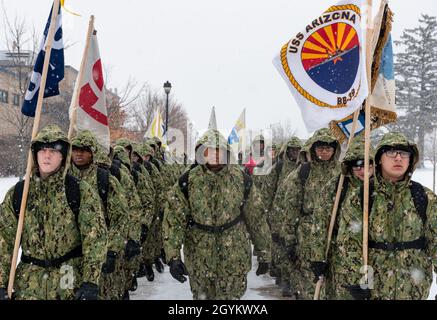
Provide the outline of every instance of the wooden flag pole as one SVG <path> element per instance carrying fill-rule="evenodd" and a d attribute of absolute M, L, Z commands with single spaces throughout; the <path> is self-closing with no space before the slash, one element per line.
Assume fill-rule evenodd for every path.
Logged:
<path fill-rule="evenodd" d="M 328 231 L 327 246 L 325 252 L 325 260 L 327 260 L 334 227 L 336 219 L 341 193 L 343 186 L 345 177 L 343 173 L 340 176 L 333 208 L 332 210 L 330 223 Z M 348 141 L 346 152 L 349 148 L 352 140 L 355 134 L 358 120 L 359 112 L 360 114 L 360 108 L 354 112 L 352 128 Z M 318 281 L 315 289 L 314 300 L 319 300 L 320 296 L 321 288 L 324 281 L 324 277 L 321 277 Z"/>
<path fill-rule="evenodd" d="M 87 54 L 89 50 L 91 39 L 94 33 L 94 22 L 95 18 L 92 14 L 90 17 L 88 30 L 87 34 L 86 43 L 84 49 L 83 57 L 81 63 L 79 73 L 76 80 L 75 93 L 74 91 L 71 104 L 72 108 L 72 112 L 69 126 L 68 137 L 69 141 L 72 138 L 76 122 L 77 114 L 77 108 L 79 104 L 80 90 L 81 90 L 80 86 L 83 81 L 84 74 L 83 76 L 85 66 L 87 62 Z"/>
<path fill-rule="evenodd" d="M 31 141 L 35 138 L 39 130 L 39 126 L 46 82 L 51 53 L 52 43 L 54 39 L 56 23 L 59 10 L 60 0 L 54 0 L 49 30 L 46 41 L 45 52 L 45 57 L 42 72 L 41 80 L 36 108 Z M 27 205 L 27 201 L 29 189 L 31 173 L 33 169 L 33 162 L 32 151 L 29 149 L 26 173 L 24 183 L 23 195 L 21 203 L 17 229 L 12 260 L 11 263 L 8 286 L 8 295 L 12 300 L 12 295 L 15 277 L 18 255 L 24 223 L 25 215 L 25 209 Z"/>
<path fill-rule="evenodd" d="M 368 220 L 369 214 L 368 210 L 369 196 L 369 164 L 370 142 L 370 134 L 371 108 L 369 98 L 367 98 L 365 105 L 365 141 L 364 186 L 363 213 L 363 251 L 364 275 L 365 283 L 369 282 L 368 281 L 367 269 L 368 265 Z M 371 81 L 372 53 L 372 48 L 371 48 L 373 33 L 372 8 L 373 0 L 367 0 L 367 21 L 366 44 L 367 74 L 369 97 L 371 93 Z"/>

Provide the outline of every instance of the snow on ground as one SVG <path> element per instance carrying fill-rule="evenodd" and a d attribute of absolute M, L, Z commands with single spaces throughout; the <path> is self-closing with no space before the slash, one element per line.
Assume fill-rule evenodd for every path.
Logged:
<path fill-rule="evenodd" d="M 188 281 L 182 284 L 172 278 L 170 274 L 167 265 L 163 274 L 159 274 L 155 269 L 155 278 L 153 282 L 149 282 L 145 277 L 138 280 L 139 284 L 137 291 L 131 293 L 131 300 L 190 300 L 192 297 Z M 242 299 L 245 300 L 264 300 L 287 299 L 282 297 L 278 288 L 275 284 L 274 278 L 272 278 L 268 275 L 256 276 L 255 273 L 257 266 L 256 258 L 252 258 L 252 269 L 248 275 L 248 289 Z M 413 176 L 413 180 L 417 181 L 421 183 L 432 190 L 433 179 L 432 178 L 433 169 L 427 168 L 417 170 Z M 19 179 L 13 178 L 0 178 L 0 201 L 3 201 L 5 195 L 9 188 L 15 184 Z M 437 294 L 436 275 L 434 274 L 433 286 L 432 286 L 429 299 L 433 299 Z"/>

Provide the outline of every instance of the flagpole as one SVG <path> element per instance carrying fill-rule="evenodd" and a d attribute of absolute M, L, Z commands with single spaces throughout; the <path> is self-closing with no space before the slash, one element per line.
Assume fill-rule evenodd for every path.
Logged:
<path fill-rule="evenodd" d="M 40 120 L 46 82 L 52 47 L 52 43 L 54 39 L 56 23 L 58 15 L 60 3 L 60 0 L 54 0 L 52 11 L 49 31 L 47 37 L 45 49 L 45 57 L 42 71 L 42 75 L 40 85 L 32 132 L 31 141 L 35 138 L 39 130 Z M 27 201 L 29 189 L 31 173 L 33 169 L 33 163 L 32 150 L 29 148 L 26 173 L 24 183 L 23 194 L 20 209 L 13 254 L 10 271 L 8 285 L 8 295 L 11 300 L 14 283 L 17 263 L 19 248 L 20 246 L 25 216 L 25 209 L 27 205 Z"/>
<path fill-rule="evenodd" d="M 340 176 L 333 208 L 332 210 L 330 223 L 329 227 L 328 232 L 327 244 L 325 252 L 325 261 L 327 260 L 334 227 L 336 219 L 339 204 L 340 200 L 341 192 L 342 191 L 345 177 L 343 173 Z M 355 134 L 358 121 L 358 117 L 361 109 L 357 109 L 353 115 L 353 120 L 352 129 L 348 141 L 346 151 L 349 149 L 350 145 Z M 320 296 L 321 288 L 324 281 L 324 277 L 321 277 L 317 282 L 314 296 L 314 300 L 319 300 Z"/>
<path fill-rule="evenodd" d="M 86 43 L 84 49 L 83 57 L 81 63 L 79 73 L 76 80 L 76 84 L 75 91 L 72 98 L 72 113 L 69 126 L 68 137 L 69 141 L 71 139 L 73 134 L 77 116 L 77 109 L 79 102 L 80 92 L 81 88 L 80 86 L 83 80 L 84 74 L 84 69 L 87 62 L 87 54 L 89 50 L 90 43 L 94 32 L 94 22 L 95 18 L 93 14 L 90 17 L 88 30 L 87 34 Z"/>
<path fill-rule="evenodd" d="M 364 188 L 363 211 L 363 244 L 362 248 L 363 252 L 364 274 L 365 284 L 368 280 L 367 270 L 368 266 L 368 220 L 369 214 L 368 210 L 369 196 L 369 164 L 370 142 L 370 122 L 371 108 L 369 98 L 367 98 L 365 104 L 365 147 L 364 180 Z M 366 50 L 367 74 L 369 97 L 371 93 L 371 79 L 372 55 L 372 50 L 371 46 L 373 22 L 372 21 L 372 8 L 373 0 L 367 0 L 367 18 L 366 25 L 367 23 L 366 42 Z"/>

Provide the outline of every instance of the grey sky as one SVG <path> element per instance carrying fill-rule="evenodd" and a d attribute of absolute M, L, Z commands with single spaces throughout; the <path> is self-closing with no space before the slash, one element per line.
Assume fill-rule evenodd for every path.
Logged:
<path fill-rule="evenodd" d="M 83 15 L 79 18 L 64 12 L 64 36 L 71 43 L 78 42 L 66 52 L 66 63 L 79 68 L 89 16 L 95 14 L 101 54 L 103 63 L 111 66 L 111 86 L 122 86 L 130 76 L 155 88 L 162 88 L 164 81 L 169 80 L 173 86 L 172 93 L 185 107 L 190 118 L 200 130 L 207 126 L 211 107 L 215 106 L 219 128 L 229 132 L 243 108 L 247 107 L 246 120 L 247 126 L 256 129 L 267 128 L 271 123 L 283 122 L 290 119 L 302 139 L 308 135 L 301 119 L 300 112 L 288 88 L 273 66 L 272 59 L 281 46 L 336 1 L 316 0 L 295 1 L 287 0 L 223 0 L 219 1 L 203 0 L 168 0 L 164 1 L 124 0 L 66 0 L 66 7 Z M 437 2 L 433 0 L 418 0 L 414 1 L 394 0 L 389 3 L 396 16 L 392 34 L 395 40 L 399 39 L 403 29 L 415 27 L 421 12 L 437 16 Z M 24 15 L 29 23 L 34 24 L 39 36 L 47 19 L 52 0 L 3 0 L 10 15 Z M 380 0 L 373 0 L 375 9 L 379 7 Z"/>

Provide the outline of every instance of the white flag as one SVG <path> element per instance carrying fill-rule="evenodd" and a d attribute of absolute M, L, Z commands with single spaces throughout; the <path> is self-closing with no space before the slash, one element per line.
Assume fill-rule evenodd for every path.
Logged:
<path fill-rule="evenodd" d="M 89 47 L 83 58 L 85 61 L 84 68 L 79 73 L 79 77 L 82 72 L 82 80 L 79 84 L 80 79 L 77 79 L 76 84 L 80 89 L 79 98 L 73 97 L 70 109 L 71 110 L 76 109 L 76 116 L 75 131 L 91 130 L 95 135 L 100 145 L 109 153 L 110 143 L 110 135 L 107 109 L 106 104 L 105 90 L 102 66 L 96 32 L 94 31 L 91 37 Z M 78 104 L 76 107 L 76 101 Z M 70 111 L 70 115 L 73 113 Z"/>
<path fill-rule="evenodd" d="M 208 129 L 213 129 L 217 130 L 217 124 L 215 111 L 215 107 L 212 107 L 212 109 L 209 122 Z"/>
<path fill-rule="evenodd" d="M 328 127 L 330 121 L 342 119 L 361 107 L 364 100 L 368 95 L 368 88 L 366 70 L 365 42 L 361 24 L 362 13 L 360 0 L 343 0 L 332 6 L 319 17 L 311 22 L 299 33 L 283 46 L 273 62 L 275 66 L 288 85 L 301 111 L 305 125 L 310 132 L 323 127 Z"/>

